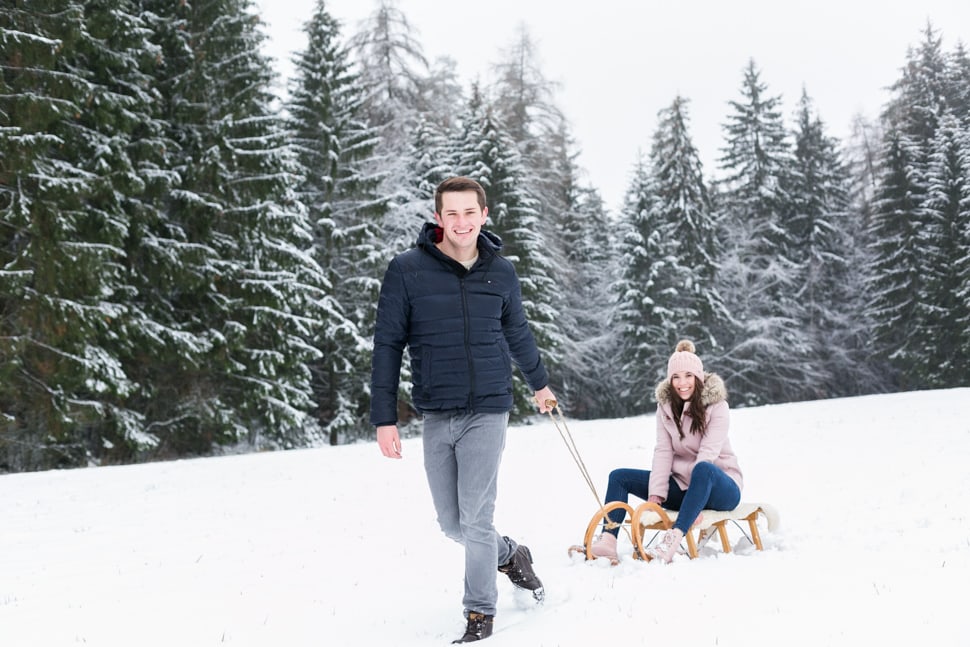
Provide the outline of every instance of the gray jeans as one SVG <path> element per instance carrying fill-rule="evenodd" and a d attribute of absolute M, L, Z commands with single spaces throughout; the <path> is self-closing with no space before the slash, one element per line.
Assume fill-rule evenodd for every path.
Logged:
<path fill-rule="evenodd" d="M 432 414 L 425 414 L 423 437 L 424 464 L 439 524 L 445 535 L 463 545 L 465 550 L 464 606 L 466 610 L 489 615 L 495 615 L 497 599 L 497 567 L 508 562 L 517 548 L 516 544 L 496 531 L 493 524 L 498 472 L 505 443 L 508 414 Z"/>

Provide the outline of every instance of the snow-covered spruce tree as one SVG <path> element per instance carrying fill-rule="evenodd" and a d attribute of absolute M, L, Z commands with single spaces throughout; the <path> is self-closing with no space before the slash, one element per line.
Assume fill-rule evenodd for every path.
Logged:
<path fill-rule="evenodd" d="M 374 131 L 363 121 L 364 99 L 358 76 L 353 71 L 346 48 L 340 41 L 339 27 L 320 0 L 305 27 L 307 48 L 294 57 L 296 74 L 291 84 L 288 106 L 290 134 L 300 167 L 299 198 L 306 205 L 313 224 L 316 257 L 325 274 L 327 293 L 325 311 L 314 345 L 321 351 L 321 357 L 312 363 L 314 393 L 317 403 L 319 420 L 332 444 L 355 438 L 370 426 L 364 425 L 369 381 L 371 335 L 381 276 L 387 258 L 378 231 L 384 203 L 376 196 L 381 177 L 370 164 L 377 141 Z"/>
<path fill-rule="evenodd" d="M 617 227 L 618 239 L 617 259 L 619 270 L 613 289 L 616 301 L 611 328 L 616 336 L 617 355 L 620 362 L 617 378 L 620 382 L 618 415 L 631 415 L 649 410 L 660 367 L 665 365 L 671 351 L 664 344 L 664 332 L 660 326 L 661 318 L 657 311 L 665 306 L 664 286 L 658 283 L 657 270 L 670 259 L 665 259 L 658 224 L 654 219 L 658 213 L 655 208 L 656 194 L 648 161 L 641 156 L 634 166 Z"/>
<path fill-rule="evenodd" d="M 966 293 L 969 278 L 965 271 L 970 250 L 970 179 L 967 173 L 970 150 L 970 138 L 967 131 L 952 113 L 947 112 L 942 115 L 931 146 L 927 169 L 927 189 L 923 212 L 925 217 L 921 238 L 923 242 L 920 252 L 928 261 L 922 280 L 923 295 L 916 304 L 917 318 L 921 326 L 921 333 L 914 341 L 913 376 L 922 387 L 941 388 L 970 384 L 970 356 L 964 343 L 966 334 L 961 323 L 970 320 L 970 303 L 960 295 Z"/>
<path fill-rule="evenodd" d="M 926 279 L 937 264 L 932 239 L 935 235 L 926 203 L 929 187 L 929 162 L 940 117 L 945 112 L 948 93 L 946 63 L 940 39 L 928 24 L 921 46 L 908 52 L 901 78 L 892 86 L 893 94 L 882 116 L 885 137 L 872 223 L 869 231 L 873 257 L 869 273 L 870 299 L 867 310 L 873 322 L 873 346 L 877 357 L 888 359 L 895 374 L 890 376 L 898 389 L 911 389 L 923 386 L 914 365 L 921 361 L 917 338 L 929 332 L 923 329 L 921 300 L 935 301 L 935 297 L 927 292 Z"/>
<path fill-rule="evenodd" d="M 551 201 L 560 206 L 541 220 L 553 223 L 546 229 L 556 233 L 551 237 L 549 249 L 557 251 L 554 275 L 557 291 L 558 322 L 563 341 L 556 373 L 549 378 L 568 415 L 579 418 L 615 416 L 615 397 L 619 390 L 613 368 L 614 338 L 608 324 L 613 301 L 610 291 L 615 263 L 613 245 L 614 227 L 601 197 L 595 189 L 580 185 L 572 141 L 564 121 L 559 130 L 545 141 L 544 148 L 551 153 L 549 177 L 558 176 L 557 186 L 547 185 Z"/>
<path fill-rule="evenodd" d="M 852 395 L 878 390 L 880 376 L 874 364 L 866 358 L 869 327 L 864 316 L 864 277 L 861 251 L 854 243 L 861 229 L 861 221 L 849 209 L 847 172 L 836 140 L 828 136 L 808 94 L 803 90 L 795 115 L 794 144 L 794 159 L 788 191 L 790 214 L 787 219 L 801 276 L 798 281 L 797 298 L 805 310 L 801 326 L 811 339 L 813 363 L 818 369 L 821 378 L 805 384 L 806 396 L 818 399 L 829 397 Z"/>
<path fill-rule="evenodd" d="M 155 37 L 162 51 L 154 80 L 163 96 L 160 106 L 176 149 L 170 155 L 180 180 L 167 197 L 165 235 L 178 238 L 178 281 L 155 297 L 157 307 L 170 309 L 183 335 L 154 370 L 157 396 L 150 417 L 167 453 L 208 453 L 214 444 L 244 442 L 253 447 L 295 447 L 313 441 L 311 379 L 307 364 L 319 354 L 309 342 L 317 333 L 324 279 L 310 252 L 312 238 L 306 213 L 292 190 L 296 172 L 281 119 L 273 110 L 271 62 L 261 53 L 262 27 L 248 0 L 202 0 L 174 3 L 163 0 L 141 0 L 147 15 L 153 16 Z"/>
<path fill-rule="evenodd" d="M 4 415 L 0 435 L 0 471 L 76 466 L 105 461 L 126 461 L 153 442 L 143 431 L 142 416 L 129 405 L 138 386 L 129 373 L 133 331 L 150 324 L 131 303 L 125 267 L 132 220 L 147 209 L 143 201 L 158 156 L 157 125 L 150 110 L 155 97 L 142 70 L 155 56 L 145 39 L 145 29 L 126 0 L 85 3 L 61 1 L 19 4 L 0 11 L 0 58 L 5 62 L 0 77 L 0 240 L 0 300 L 4 314 L 0 328 L 0 406 Z"/>
<path fill-rule="evenodd" d="M 970 177 L 970 127 L 964 129 L 962 139 L 963 176 L 964 180 L 963 187 L 964 193 L 960 202 L 960 213 L 959 220 L 963 224 L 958 233 L 959 239 L 959 246 L 964 250 L 961 258 L 957 260 L 952 270 L 955 275 L 962 278 L 956 291 L 956 297 L 961 301 L 963 314 L 956 318 L 956 324 L 960 332 L 958 353 L 964 358 L 963 366 L 965 371 L 970 364 L 970 329 L 970 316 L 967 312 L 967 304 L 970 304 L 970 181 L 966 180 Z M 970 383 L 970 377 L 965 373 L 959 379 L 963 385 Z"/>
<path fill-rule="evenodd" d="M 719 204 L 722 215 L 721 236 L 727 243 L 722 275 L 725 302 L 736 322 L 734 333 L 727 343 L 727 353 L 723 371 L 739 403 L 751 404 L 797 400 L 808 396 L 806 386 L 821 377 L 812 362 L 810 338 L 802 327 L 805 316 L 797 296 L 801 271 L 786 215 L 790 204 L 786 189 L 790 179 L 792 160 L 791 148 L 779 109 L 780 97 L 769 95 L 754 61 L 750 61 L 744 72 L 740 100 L 729 102 L 733 109 L 724 128 L 726 141 L 719 161 L 723 175 Z"/>
<path fill-rule="evenodd" d="M 872 259 L 867 276 L 867 296 L 866 317 L 873 321 L 872 335 L 875 358 L 890 362 L 895 370 L 890 383 L 898 390 L 910 390 L 919 386 L 911 379 L 913 358 L 917 351 L 910 346 L 918 329 L 914 324 L 919 296 L 922 292 L 920 223 L 923 217 L 916 197 L 925 193 L 925 188 L 913 172 L 914 146 L 898 129 L 890 128 L 886 134 L 871 226 L 868 233 Z"/>
<path fill-rule="evenodd" d="M 716 230 L 715 213 L 702 172 L 702 165 L 690 134 L 687 100 L 678 95 L 668 107 L 660 111 L 650 153 L 653 199 L 651 220 L 659 234 L 659 255 L 653 259 L 654 267 L 651 272 L 658 288 L 654 313 L 660 336 L 650 341 L 662 354 L 671 352 L 680 338 L 690 338 L 716 364 L 724 351 L 720 344 L 730 322 L 716 281 L 721 250 Z M 661 372 L 665 364 L 661 360 L 654 369 Z"/>
<path fill-rule="evenodd" d="M 538 206 L 515 143 L 505 133 L 478 93 L 477 89 L 473 89 L 472 96 L 461 118 L 462 128 L 454 143 L 456 173 L 476 180 L 484 187 L 488 201 L 488 221 L 484 227 L 500 237 L 503 243 L 502 254 L 514 263 L 521 284 L 523 307 L 550 374 L 554 374 L 562 344 L 562 333 L 558 326 L 557 296 L 552 268 L 538 215 Z M 513 413 L 518 416 L 534 412 L 533 394 L 516 371 L 516 405 Z"/>
<path fill-rule="evenodd" d="M 957 95 L 948 84 L 948 71 L 947 58 L 942 51 L 942 39 L 928 23 L 923 32 L 923 40 L 918 47 L 909 49 L 900 79 L 892 87 L 892 96 L 883 114 L 883 120 L 899 127 L 906 136 L 923 149 L 922 153 L 927 154 L 926 147 L 934 135 L 948 101 Z"/>
<path fill-rule="evenodd" d="M 950 110 L 964 127 L 970 127 L 970 55 L 962 42 L 958 42 L 954 50 L 947 58 L 946 76 L 947 102 Z"/>

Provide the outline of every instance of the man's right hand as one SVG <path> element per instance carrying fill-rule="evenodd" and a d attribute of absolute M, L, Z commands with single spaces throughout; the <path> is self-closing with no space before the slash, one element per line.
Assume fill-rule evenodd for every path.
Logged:
<path fill-rule="evenodd" d="M 384 425 L 376 428 L 378 446 L 385 457 L 398 459 L 402 458 L 401 451 L 401 446 L 398 429 L 396 425 Z"/>

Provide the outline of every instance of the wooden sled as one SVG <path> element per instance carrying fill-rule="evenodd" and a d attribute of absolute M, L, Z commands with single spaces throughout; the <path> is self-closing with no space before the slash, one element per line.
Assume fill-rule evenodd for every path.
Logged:
<path fill-rule="evenodd" d="M 765 517 L 769 531 L 773 531 L 780 525 L 780 517 L 774 507 L 764 503 L 742 503 L 732 511 L 703 510 L 700 522 L 693 525 L 685 535 L 688 556 L 692 559 L 698 557 L 698 548 L 717 532 L 723 552 L 731 553 L 731 546 L 728 535 L 727 524 L 733 522 L 743 529 L 741 522 L 747 522 L 747 531 L 745 535 L 754 545 L 757 550 L 764 550 L 757 521 L 761 515 Z M 648 561 L 652 558 L 648 551 L 650 541 L 644 538 L 648 531 L 658 532 L 672 528 L 678 516 L 678 511 L 667 510 L 652 502 L 643 503 L 635 509 L 623 502 L 611 502 L 595 513 L 587 528 L 583 546 L 572 546 L 568 553 L 584 552 L 587 560 L 596 558 L 591 554 L 592 539 L 608 513 L 621 507 L 628 513 L 623 526 L 629 525 L 635 550 L 634 557 Z"/>

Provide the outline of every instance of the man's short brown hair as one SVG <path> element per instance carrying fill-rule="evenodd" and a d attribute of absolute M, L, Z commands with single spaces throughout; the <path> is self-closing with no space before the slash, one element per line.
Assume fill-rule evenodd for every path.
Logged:
<path fill-rule="evenodd" d="M 456 192 L 472 191 L 476 192 L 478 204 L 483 211 L 486 206 L 486 196 L 484 188 L 476 181 L 467 177 L 458 176 L 449 178 L 441 182 L 436 189 L 435 194 L 435 212 L 440 214 L 442 207 L 442 194 L 448 192 Z"/>

